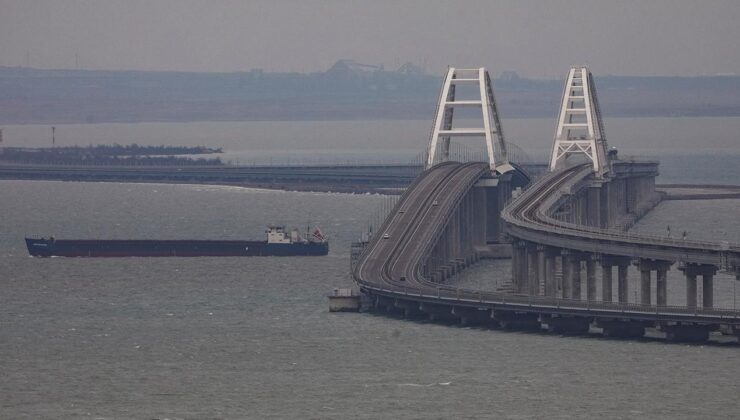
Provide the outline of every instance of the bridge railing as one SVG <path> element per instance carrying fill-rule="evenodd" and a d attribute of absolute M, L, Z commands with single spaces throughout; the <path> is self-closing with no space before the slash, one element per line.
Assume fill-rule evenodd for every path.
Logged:
<path fill-rule="evenodd" d="M 680 247 L 692 247 L 698 249 L 731 250 L 730 249 L 740 250 L 740 245 L 734 244 L 724 244 L 718 241 L 689 240 L 646 234 L 638 234 L 615 229 L 603 228 L 592 226 L 584 225 L 556 218 L 552 216 L 554 210 L 553 206 L 556 200 L 556 196 L 543 202 L 540 208 L 537 212 L 538 217 L 552 225 L 558 226 L 568 230 L 573 230 L 598 235 L 621 238 L 631 241 L 645 243 L 657 243 L 670 245 Z M 567 185 L 566 189 L 571 188 L 573 185 Z"/>
<path fill-rule="evenodd" d="M 645 234 L 640 234 L 577 224 L 552 217 L 552 210 L 557 200 L 557 194 L 552 194 L 543 201 L 539 201 L 540 205 L 536 213 L 538 221 L 534 221 L 522 212 L 518 211 L 522 204 L 528 200 L 532 200 L 533 196 L 545 190 L 548 185 L 564 174 L 562 170 L 548 174 L 537 181 L 505 208 L 502 217 L 507 221 L 560 235 L 570 235 L 583 236 L 584 233 L 595 239 L 614 240 L 652 246 L 668 246 L 688 249 L 738 253 L 740 249 L 740 245 L 723 242 L 677 239 Z M 569 191 L 583 176 L 590 174 L 588 170 L 575 171 L 571 176 L 570 181 L 562 184 L 556 191 Z"/>
<path fill-rule="evenodd" d="M 368 283 L 363 287 L 377 291 L 400 296 L 410 296 L 442 300 L 455 301 L 462 303 L 475 303 L 487 305 L 515 305 L 535 309 L 579 310 L 578 311 L 640 314 L 653 316 L 678 316 L 710 318 L 720 320 L 730 319 L 740 322 L 740 310 L 725 308 L 706 308 L 669 305 L 663 306 L 639 304 L 640 303 L 589 301 L 530 295 L 515 294 L 459 288 L 445 285 L 440 285 L 435 288 L 426 288 L 386 285 L 382 287 Z"/>

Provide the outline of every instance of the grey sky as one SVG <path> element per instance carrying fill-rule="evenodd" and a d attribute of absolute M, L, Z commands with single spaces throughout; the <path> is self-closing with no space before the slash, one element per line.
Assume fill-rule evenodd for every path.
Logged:
<path fill-rule="evenodd" d="M 508 69 L 533 78 L 560 78 L 571 64 L 588 64 L 598 74 L 643 75 L 687 75 L 740 73 L 740 0 L 543 1 L 369 1 L 127 0 L 0 0 L 0 66 L 25 65 L 27 57 L 32 67 L 75 68 L 75 53 L 81 68 L 207 71 L 239 71 L 257 67 L 270 71 L 322 71 L 341 57 L 392 68 L 405 61 L 426 63 L 430 72 L 440 73 L 448 64 L 458 66 L 485 66 L 496 74 Z"/>

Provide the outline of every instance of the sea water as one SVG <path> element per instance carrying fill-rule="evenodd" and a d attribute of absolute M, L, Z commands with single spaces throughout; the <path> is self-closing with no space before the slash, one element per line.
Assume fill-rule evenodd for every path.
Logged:
<path fill-rule="evenodd" d="M 217 186 L 27 181 L 0 181 L 0 418 L 238 418 L 368 418 L 736 418 L 740 351 L 737 345 L 709 344 L 693 345 L 502 331 L 418 322 L 371 314 L 331 314 L 325 296 L 333 287 L 350 287 L 349 246 L 384 200 L 383 196 L 272 191 Z M 60 238 L 206 238 L 261 239 L 267 223 L 283 223 L 291 227 L 320 226 L 330 237 L 330 254 L 325 257 L 203 258 L 30 258 L 25 249 L 23 235 L 55 235 Z M 739 199 L 699 202 L 664 202 L 635 228 L 659 235 L 669 223 L 675 233 L 686 229 L 691 237 L 711 239 L 722 236 L 734 241 L 740 238 Z M 319 134 L 304 136 L 290 123 L 217 123 L 158 125 L 151 132 L 137 124 L 112 129 L 120 144 L 137 132 L 139 143 L 182 143 L 229 147 L 226 141 L 240 127 L 270 125 L 288 145 L 304 144 L 309 150 Z M 737 141 L 683 154 L 666 147 L 659 182 L 738 183 Z M 358 131 L 373 140 L 384 126 L 396 124 L 421 138 L 409 150 L 425 143 L 426 125 L 419 122 L 361 122 Z M 637 126 L 663 125 L 671 136 L 706 120 L 700 119 L 634 120 Z M 472 284 L 498 281 L 509 274 L 506 261 L 486 265 Z M 734 279 L 718 275 L 715 302 L 732 307 Z M 508 133 L 522 139 L 546 126 L 539 120 L 514 120 Z M 108 125 L 74 127 L 79 135 L 109 143 Z M 669 302 L 681 300 L 681 275 L 671 270 Z M 349 130 L 353 122 L 320 123 L 332 137 Z M 40 128 L 14 126 L 4 131 L 9 144 L 18 133 Z M 187 137 L 191 133 L 210 132 L 211 142 Z M 616 139 L 621 130 L 610 119 L 607 130 Z M 737 119 L 719 119 L 732 131 Z M 644 154 L 661 155 L 661 148 L 645 148 Z M 395 142 L 386 138 L 378 141 L 390 149 Z M 366 149 L 349 154 L 366 158 Z M 669 143 L 663 136 L 650 142 Z M 279 140 L 269 147 L 282 150 Z M 73 129 L 62 125 L 57 134 Z M 639 141 L 631 145 L 640 154 Z M 546 135 L 542 147 L 550 147 Z"/>

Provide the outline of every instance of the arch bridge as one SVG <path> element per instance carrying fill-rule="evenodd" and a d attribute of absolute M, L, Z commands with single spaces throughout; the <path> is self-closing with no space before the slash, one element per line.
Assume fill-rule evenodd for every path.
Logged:
<path fill-rule="evenodd" d="M 551 161 L 551 171 L 533 183 L 517 165 L 507 162 L 505 153 L 488 153 L 497 159 L 486 162 L 433 162 L 410 186 L 353 263 L 352 274 L 362 292 L 371 298 L 372 306 L 415 316 L 499 325 L 506 328 L 542 328 L 561 333 L 584 333 L 597 326 L 607 336 L 640 337 L 647 328 L 656 328 L 674 340 L 704 340 L 716 329 L 731 335 L 740 335 L 740 311 L 713 307 L 714 276 L 719 269 L 740 274 L 740 247 L 731 244 L 639 235 L 626 230 L 662 199 L 654 187 L 658 164 L 651 161 L 620 160 L 608 150 L 591 74 L 584 68 L 576 67 L 568 74 Z M 457 287 L 448 280 L 481 258 L 512 257 L 512 275 L 508 290 L 488 291 Z M 686 305 L 669 305 L 667 272 L 673 266 L 685 273 Z M 629 301 L 628 266 L 636 265 L 640 273 L 639 302 Z M 452 117 L 448 114 L 443 126 L 442 135 L 453 133 Z M 697 278 L 701 275 L 702 301 L 697 303 Z M 449 94 L 442 94 L 443 102 L 454 102 Z M 492 91 L 487 106 L 495 106 Z M 500 134 L 500 122 L 491 125 Z M 481 80 L 486 81 L 486 72 L 480 70 Z M 452 68 L 446 80 L 456 76 Z M 613 282 L 614 266 L 618 277 Z"/>

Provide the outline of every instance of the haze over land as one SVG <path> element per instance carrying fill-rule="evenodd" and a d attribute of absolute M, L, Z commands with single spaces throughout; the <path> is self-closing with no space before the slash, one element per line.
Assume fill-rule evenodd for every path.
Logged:
<path fill-rule="evenodd" d="M 740 73 L 740 7 L 736 0 L 628 0 L 508 1 L 378 0 L 374 1 L 344 0 L 230 0 L 210 1 L 188 0 L 119 0 L 103 1 L 81 0 L 0 0 L 0 66 L 27 66 L 45 68 L 125 69 L 230 72 L 260 68 L 270 72 L 313 72 L 327 70 L 337 59 L 347 58 L 395 69 L 405 61 L 416 62 L 433 74 L 440 74 L 448 66 L 485 66 L 496 74 L 510 69 L 527 78 L 559 79 L 572 64 L 588 64 L 596 74 L 653 76 L 658 75 L 690 76 Z"/>
<path fill-rule="evenodd" d="M 326 71 L 310 73 L 272 73 L 256 70 L 246 72 L 220 73 L 51 70 L 0 67 L 0 124 L 132 122 L 147 121 L 220 121 L 383 119 L 428 119 L 433 115 L 442 76 L 425 73 L 420 67 L 408 63 L 397 69 L 387 69 L 340 60 Z M 633 77 L 596 75 L 603 112 L 607 117 L 692 116 L 740 116 L 740 76 L 688 77 Z M 562 80 L 537 80 L 520 78 L 514 72 L 505 72 L 493 82 L 498 102 L 503 118 L 555 117 L 562 90 Z"/>
<path fill-rule="evenodd" d="M 436 102 L 441 77 L 447 66 L 488 68 L 498 79 L 493 81 L 503 117 L 554 117 L 565 71 L 571 64 L 588 64 L 595 75 L 605 116 L 740 116 L 740 24 L 740 5 L 734 1 L 532 1 L 287 1 L 200 1 L 188 0 L 38 1 L 0 0 L 0 123 L 78 123 L 151 121 L 430 118 Z"/>

